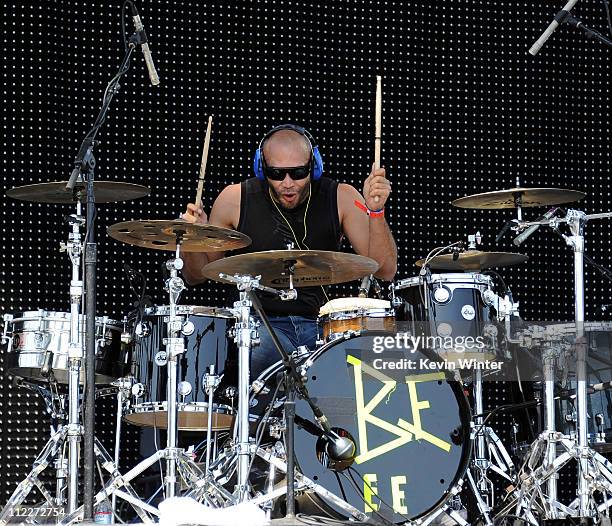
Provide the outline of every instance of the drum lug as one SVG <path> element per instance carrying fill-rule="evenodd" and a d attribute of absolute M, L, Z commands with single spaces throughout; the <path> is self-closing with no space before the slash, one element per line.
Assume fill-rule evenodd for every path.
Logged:
<path fill-rule="evenodd" d="M 6 342 L 7 346 L 7 352 L 11 352 L 12 350 L 13 337 L 8 335 L 8 328 L 9 324 L 11 324 L 14 317 L 12 314 L 4 314 L 3 317 L 4 324 L 2 336 L 0 338 L 0 342 Z"/>
<path fill-rule="evenodd" d="M 437 287 L 433 290 L 433 297 L 434 301 L 438 304 L 444 304 L 449 303 L 452 299 L 452 291 L 448 288 L 439 283 Z"/>
<path fill-rule="evenodd" d="M 251 334 L 250 338 L 251 342 L 251 345 L 255 346 L 260 344 L 260 340 L 259 333 L 257 329 L 258 328 L 255 328 L 251 330 Z"/>
<path fill-rule="evenodd" d="M 165 366 L 167 363 L 167 355 L 166 351 L 160 351 L 155 354 L 154 360 L 156 364 L 157 365 L 161 367 L 161 366 Z"/>
<path fill-rule="evenodd" d="M 192 335 L 195 331 L 195 326 L 192 321 L 187 320 L 182 326 L 181 331 L 184 336 L 188 336 Z"/>
<path fill-rule="evenodd" d="M 136 326 L 134 331 L 136 336 L 140 338 L 144 338 L 148 336 L 150 334 L 151 330 L 149 323 L 145 321 L 140 321 Z"/>
<path fill-rule="evenodd" d="M 493 306 L 495 305 L 495 301 L 497 298 L 496 294 L 490 289 L 487 289 L 481 293 L 481 295 L 483 302 L 486 306 Z"/>

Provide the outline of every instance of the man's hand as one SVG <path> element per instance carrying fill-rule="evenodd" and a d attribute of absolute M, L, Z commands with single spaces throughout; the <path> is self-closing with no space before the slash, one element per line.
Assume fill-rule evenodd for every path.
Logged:
<path fill-rule="evenodd" d="M 208 224 L 208 218 L 201 205 L 199 206 L 193 203 L 189 203 L 186 208 L 186 212 L 180 216 L 182 219 L 190 223 L 203 224 Z"/>
<path fill-rule="evenodd" d="M 381 167 L 382 168 L 375 169 L 373 164 L 371 173 L 365 181 L 363 189 L 363 198 L 364 196 L 366 206 L 371 210 L 378 210 L 383 208 L 391 192 L 391 185 L 389 180 L 385 176 L 385 169 Z M 376 201 L 375 197 L 378 197 L 378 202 Z"/>

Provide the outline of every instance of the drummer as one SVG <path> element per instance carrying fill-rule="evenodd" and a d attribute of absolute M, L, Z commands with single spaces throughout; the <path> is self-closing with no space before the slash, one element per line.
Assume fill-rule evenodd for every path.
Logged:
<path fill-rule="evenodd" d="M 345 235 L 356 253 L 376 260 L 380 266 L 375 276 L 384 280 L 393 280 L 397 267 L 396 243 L 383 213 L 392 188 L 383 168 L 373 169 L 364 181 L 363 195 L 349 184 L 341 183 L 322 175 L 323 163 L 313 138 L 305 129 L 292 125 L 281 125 L 271 130 L 262 138 L 254 160 L 255 177 L 225 187 L 214 202 L 208 217 L 200 204 L 189 203 L 182 217 L 185 221 L 228 228 L 244 233 L 252 239 L 251 245 L 234 253 L 240 253 L 287 249 L 291 244 L 295 250 L 340 250 L 342 237 Z M 317 335 L 317 318 L 320 307 L 328 301 L 324 287 L 300 287 L 295 301 L 284 301 L 266 294 L 259 294 L 264 309 L 282 344 L 289 353 L 299 346 L 306 346 L 314 351 Z M 254 379 L 267 367 L 280 359 L 266 328 L 262 325 L 259 330 L 261 342 L 251 353 L 251 374 Z M 189 284 L 194 285 L 205 281 L 202 270 L 206 264 L 224 257 L 226 253 L 216 252 L 206 253 L 184 252 L 183 276 Z"/>

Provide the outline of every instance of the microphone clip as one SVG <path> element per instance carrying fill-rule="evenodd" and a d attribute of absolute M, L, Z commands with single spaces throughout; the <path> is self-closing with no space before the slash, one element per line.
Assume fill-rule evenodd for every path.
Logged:
<path fill-rule="evenodd" d="M 129 39 L 129 44 L 134 50 L 137 46 L 141 46 L 143 44 L 148 43 L 148 39 L 144 27 L 143 28 L 136 30 L 133 34 Z"/>

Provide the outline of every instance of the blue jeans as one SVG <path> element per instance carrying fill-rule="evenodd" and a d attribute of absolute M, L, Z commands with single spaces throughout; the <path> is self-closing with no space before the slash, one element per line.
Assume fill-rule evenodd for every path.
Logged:
<path fill-rule="evenodd" d="M 315 351 L 318 334 L 318 326 L 316 320 L 299 316 L 270 316 L 269 321 L 285 351 L 290 355 L 300 346 L 307 346 L 311 351 Z M 262 372 L 271 365 L 281 360 L 280 356 L 265 325 L 261 323 L 259 330 L 260 344 L 251 350 L 251 381 L 257 379 Z"/>

